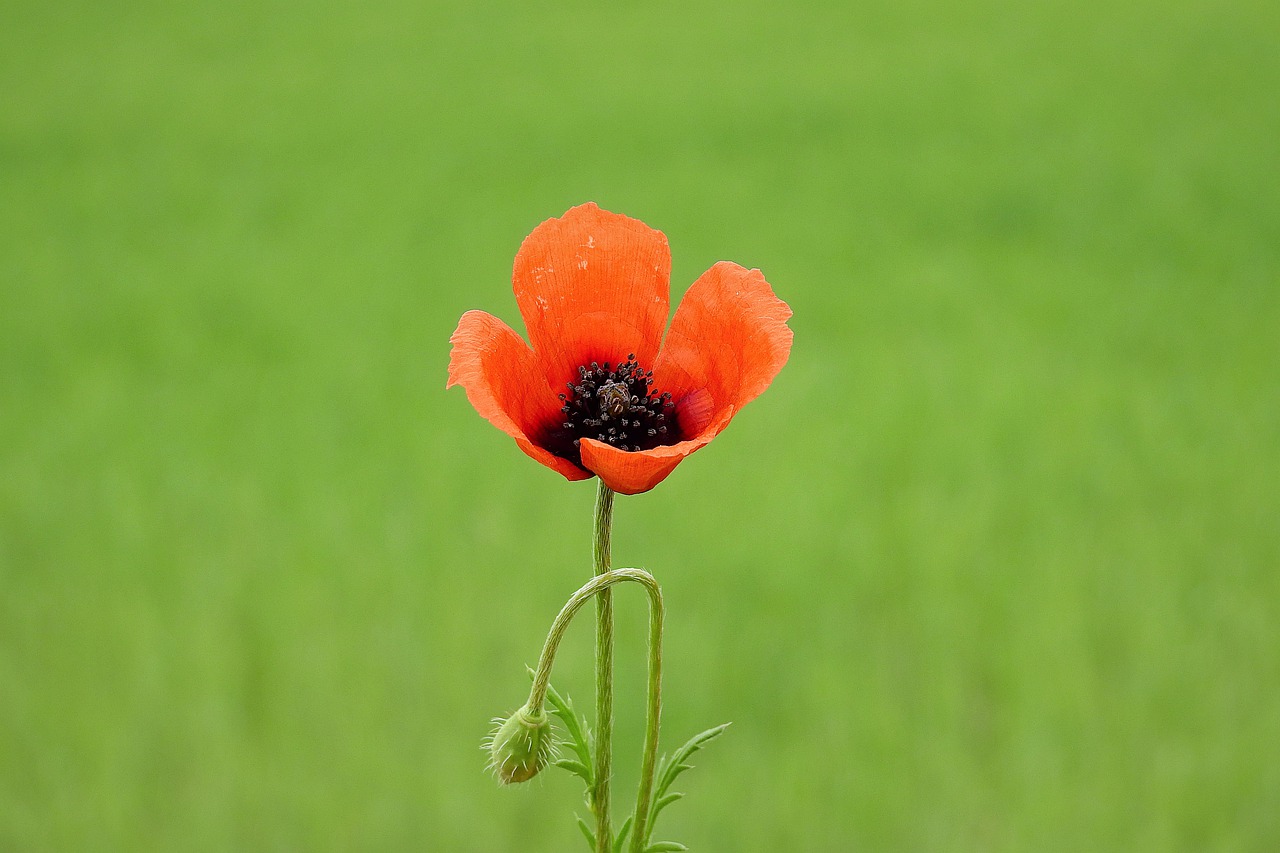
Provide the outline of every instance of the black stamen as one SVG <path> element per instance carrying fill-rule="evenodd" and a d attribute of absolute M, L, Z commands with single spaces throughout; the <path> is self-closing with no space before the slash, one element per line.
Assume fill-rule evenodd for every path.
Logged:
<path fill-rule="evenodd" d="M 627 452 L 633 452 L 679 441 L 678 430 L 670 429 L 667 414 L 674 409 L 670 393 L 658 393 L 652 388 L 653 370 L 642 370 L 632 352 L 624 362 L 592 362 L 577 367 L 578 383 L 566 383 L 567 394 L 558 394 L 564 419 L 549 438 L 548 447 L 563 457 L 578 461 L 581 438 L 590 437 Z"/>

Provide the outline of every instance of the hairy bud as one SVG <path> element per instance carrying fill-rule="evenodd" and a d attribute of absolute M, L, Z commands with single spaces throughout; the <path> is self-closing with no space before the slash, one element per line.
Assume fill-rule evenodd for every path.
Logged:
<path fill-rule="evenodd" d="M 490 766 L 503 784 L 512 784 L 529 780 L 548 764 L 554 751 L 553 737 L 549 718 L 543 709 L 531 709 L 527 704 L 505 719 L 495 717 L 496 729 L 484 744 L 490 753 Z"/>

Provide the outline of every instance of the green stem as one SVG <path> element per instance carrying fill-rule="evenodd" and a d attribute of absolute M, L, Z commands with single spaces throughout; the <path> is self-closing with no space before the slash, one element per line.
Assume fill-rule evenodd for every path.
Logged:
<path fill-rule="evenodd" d="M 597 853 L 611 853 L 613 840 L 610 812 L 610 794 L 613 724 L 613 677 L 614 625 L 612 595 L 606 584 L 597 597 L 596 659 L 596 695 L 595 788 L 592 794 L 592 805 L 596 820 Z M 614 492 L 600 479 L 598 489 L 594 515 L 593 572 L 598 577 L 609 571 L 611 560 L 611 524 Z"/>
<path fill-rule="evenodd" d="M 568 627 L 575 615 L 587 601 L 619 583 L 634 582 L 644 586 L 650 597 L 650 665 L 649 669 L 650 711 L 661 708 L 654 695 L 660 686 L 661 664 L 661 630 L 664 611 L 660 588 L 655 578 L 647 571 L 635 568 L 617 568 L 597 576 L 574 593 L 558 613 L 546 638 L 533 679 L 528 705 L 532 708 L 543 708 L 556 655 Z"/>
<path fill-rule="evenodd" d="M 614 569 L 592 579 L 571 596 L 553 621 L 534 673 L 534 683 L 529 693 L 529 708 L 541 708 L 547 699 L 547 691 L 559 646 L 574 616 L 591 597 L 596 597 L 596 601 L 614 585 L 629 580 L 642 585 L 649 594 L 649 704 L 644 737 L 644 759 L 640 766 L 640 787 L 636 794 L 635 821 L 631 828 L 631 851 L 636 853 L 644 849 L 648 834 L 649 810 L 652 806 L 654 769 L 658 761 L 658 729 L 662 713 L 662 628 L 664 611 L 661 590 L 653 576 L 642 569 Z M 596 848 L 601 836 L 596 835 Z"/>
<path fill-rule="evenodd" d="M 572 595 L 553 622 L 540 656 L 527 707 L 539 709 L 543 706 L 555 657 L 564 635 L 575 614 L 591 598 L 606 595 L 614 584 L 627 581 L 636 582 L 645 587 L 650 599 L 648 691 L 647 721 L 640 782 L 633 826 L 631 847 L 632 853 L 642 851 L 647 840 L 647 824 L 651 802 L 657 754 L 661 707 L 662 633 L 664 617 L 664 607 L 660 588 L 652 575 L 640 569 L 620 568 L 598 575 Z M 597 850 L 601 848 L 597 833 Z M 608 836 L 613 833 L 608 826 Z"/>
<path fill-rule="evenodd" d="M 631 853 L 641 853 L 647 843 L 649 811 L 651 803 L 658 746 L 661 706 L 662 639 L 664 615 L 664 608 L 660 590 L 654 581 L 650 587 L 649 662 L 647 685 L 648 700 L 643 758 L 632 830 Z"/>

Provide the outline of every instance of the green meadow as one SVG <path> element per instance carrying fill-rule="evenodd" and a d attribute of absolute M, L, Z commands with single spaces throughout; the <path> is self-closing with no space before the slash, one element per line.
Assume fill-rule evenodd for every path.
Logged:
<path fill-rule="evenodd" d="M 1265 0 L 1007 2 L 445 4 L 15 0 L 0 15 L 0 851 L 586 851 L 571 814 L 584 814 L 578 780 L 559 770 L 506 790 L 484 772 L 487 720 L 518 707 L 551 617 L 589 574 L 593 482 L 570 483 L 530 460 L 445 383 L 449 336 L 463 311 L 482 307 L 521 329 L 509 278 L 518 244 L 537 223 L 589 199 L 665 231 L 673 250 L 673 302 L 717 259 L 760 268 L 795 313 L 792 357 L 771 388 L 653 492 L 616 501 L 614 562 L 653 571 L 668 599 L 664 745 L 730 719 L 730 732 L 700 755 L 655 833 L 701 851 L 1277 851 L 1280 840 L 1280 10 Z M 633 799 L 643 720 L 645 599 L 620 590 L 616 812 Z M 572 626 L 553 681 L 590 709 L 593 634 L 588 617 Z"/>

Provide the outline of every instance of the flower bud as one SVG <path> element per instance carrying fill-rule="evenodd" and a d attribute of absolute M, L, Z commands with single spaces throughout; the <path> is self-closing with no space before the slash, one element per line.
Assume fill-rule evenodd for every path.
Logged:
<path fill-rule="evenodd" d="M 526 704 L 506 719 L 496 718 L 497 727 L 486 743 L 490 756 L 490 766 L 503 784 L 519 783 L 529 780 L 549 763 L 554 749 L 552 732 L 548 715 L 540 708 L 532 709 Z"/>

